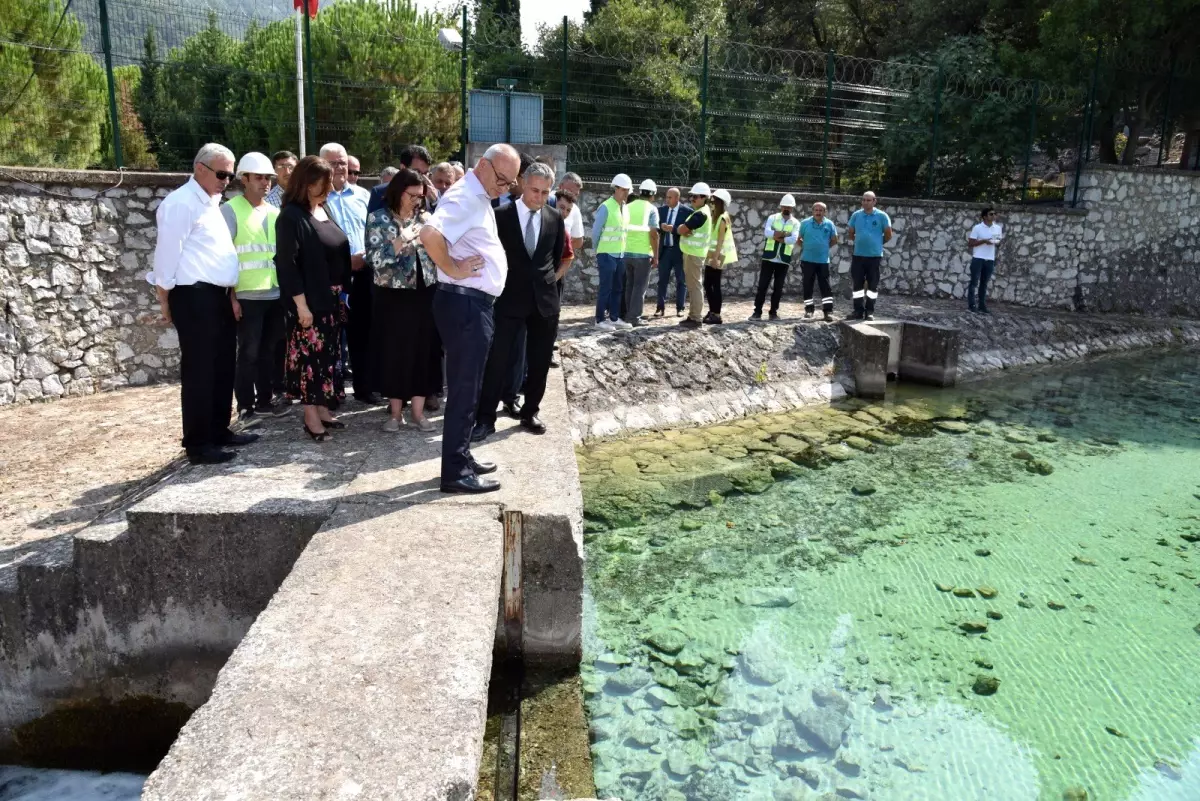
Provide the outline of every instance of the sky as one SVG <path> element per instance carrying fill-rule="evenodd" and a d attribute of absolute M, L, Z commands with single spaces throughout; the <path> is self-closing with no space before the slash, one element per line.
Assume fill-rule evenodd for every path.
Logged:
<path fill-rule="evenodd" d="M 528 45 L 536 41 L 536 34 L 538 23 L 560 25 L 564 15 L 576 22 L 582 22 L 584 11 L 589 8 L 589 0 L 521 0 L 522 32 L 523 41 Z M 432 10 L 442 8 L 458 9 L 462 4 L 456 0 L 415 0 L 418 8 Z"/>

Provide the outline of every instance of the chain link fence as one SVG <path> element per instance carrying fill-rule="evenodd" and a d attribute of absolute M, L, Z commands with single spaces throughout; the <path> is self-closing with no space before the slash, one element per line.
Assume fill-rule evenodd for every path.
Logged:
<path fill-rule="evenodd" d="M 773 48 L 655 27 L 650 8 L 645 32 L 570 23 L 543 28 L 532 43 L 523 43 L 519 20 L 500 16 L 419 13 L 403 0 L 339 0 L 299 24 L 303 67 L 305 148 L 314 153 L 324 141 L 340 141 L 371 171 L 396 162 L 400 147 L 420 142 L 440 158 L 460 154 L 468 138 L 511 138 L 517 143 L 566 145 L 570 168 L 589 179 L 608 180 L 616 170 L 679 184 L 700 180 L 726 187 L 854 193 L 868 188 L 893 196 L 1024 202 L 1074 202 L 1063 194 L 1074 157 L 1145 165 L 1188 166 L 1183 125 L 1195 116 L 1199 92 L 1193 55 L 1170 54 L 1132 65 L 1097 51 L 1086 82 L 1076 86 L 989 76 L 951 64 L 906 63 Z M 183 170 L 203 142 L 220 141 L 238 152 L 301 149 L 297 73 L 297 23 L 290 0 L 208 0 L 207 6 L 158 0 L 14 0 L 23 19 L 0 21 L 0 164 Z M 438 34 L 453 27 L 462 43 Z"/>

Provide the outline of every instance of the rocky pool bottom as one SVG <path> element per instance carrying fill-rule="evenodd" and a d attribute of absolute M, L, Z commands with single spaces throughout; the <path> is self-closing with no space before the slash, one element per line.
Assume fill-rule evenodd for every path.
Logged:
<path fill-rule="evenodd" d="M 584 690 L 598 795 L 626 799 L 950 799 L 1172 801 L 1200 798 L 1200 587 L 1195 543 L 1200 540 L 1200 355 L 1171 353 L 1102 361 L 1059 372 L 1014 376 L 957 390 L 903 391 L 876 405 L 857 402 L 589 445 L 578 450 L 587 519 Z"/>

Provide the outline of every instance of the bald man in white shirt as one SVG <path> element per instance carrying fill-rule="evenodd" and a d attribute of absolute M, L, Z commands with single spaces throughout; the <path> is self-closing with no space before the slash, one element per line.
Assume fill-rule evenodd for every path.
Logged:
<path fill-rule="evenodd" d="M 496 465 L 477 461 L 470 452 L 470 440 L 483 381 L 484 370 L 494 330 L 494 302 L 504 289 L 508 270 L 506 253 L 499 239 L 492 200 L 507 192 L 515 183 L 521 161 L 517 151 L 505 143 L 491 146 L 464 178 L 453 185 L 439 201 L 437 210 L 421 231 L 421 242 L 438 268 L 438 291 L 434 294 L 433 313 L 446 356 L 445 367 L 447 390 L 444 418 L 441 469 L 441 491 L 446 492 L 477 493 L 499 490 L 499 482 L 483 476 L 496 470 Z"/>
<path fill-rule="evenodd" d="M 158 230 L 152 275 L 164 321 L 173 322 L 178 334 L 181 353 L 181 393 L 183 445 L 191 464 L 219 464 L 233 459 L 235 454 L 223 446 L 248 444 L 258 439 L 258 435 L 230 431 L 236 357 L 236 326 L 228 291 L 238 283 L 239 261 L 229 229 L 218 208 L 222 194 L 234 174 L 234 155 L 228 148 L 212 143 L 204 145 L 195 157 L 192 178 L 165 198 L 156 211 Z"/>

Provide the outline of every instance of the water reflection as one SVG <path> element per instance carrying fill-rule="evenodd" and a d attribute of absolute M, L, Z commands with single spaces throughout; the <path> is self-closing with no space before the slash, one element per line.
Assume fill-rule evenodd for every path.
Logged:
<path fill-rule="evenodd" d="M 580 451 L 589 521 L 585 683 L 599 792 L 627 799 L 843 798 L 902 799 L 1200 799 L 1197 631 L 1200 609 L 1192 545 L 1200 536 L 1200 356 L 1178 354 L 1105 363 L 1065 373 L 1018 378 L 951 392 L 907 392 L 883 405 L 854 404 L 598 445 Z"/>
<path fill-rule="evenodd" d="M 36 769 L 13 766 L 0 766 L 0 801 L 135 801 L 140 797 L 146 776 L 124 773 L 101 774 L 96 772 Z"/>

